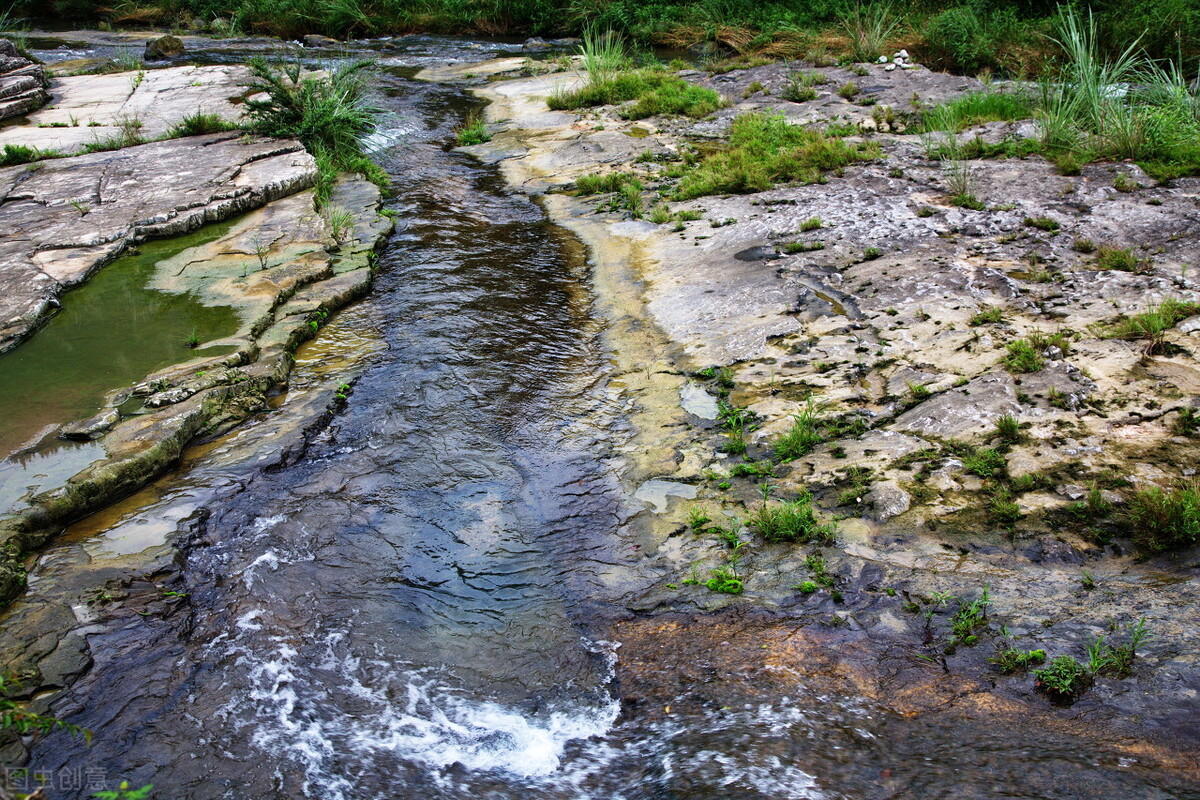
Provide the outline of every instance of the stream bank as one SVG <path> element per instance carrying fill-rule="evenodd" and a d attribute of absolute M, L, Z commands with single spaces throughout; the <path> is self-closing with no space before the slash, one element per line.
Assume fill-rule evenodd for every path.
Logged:
<path fill-rule="evenodd" d="M 654 520 L 644 552 L 664 575 L 655 587 L 625 604 L 638 615 L 610 635 L 623 644 L 616 672 L 634 724 L 693 712 L 783 694 L 870 698 L 883 726 L 857 747 L 880 758 L 879 770 L 853 776 L 818 758 L 808 772 L 851 796 L 922 795 L 947 779 L 919 777 L 902 739 L 943 754 L 949 775 L 975 758 L 933 731 L 975 743 L 982 728 L 1008 731 L 986 745 L 1022 765 L 955 778 L 957 796 L 993 796 L 998 786 L 1022 796 L 1196 796 L 1198 789 L 1200 640 L 1191 621 L 1199 600 L 1194 551 L 1148 557 L 1126 540 L 1097 537 L 1080 509 L 1091 485 L 1119 506 L 1126 486 L 1168 485 L 1197 472 L 1200 450 L 1172 421 L 1197 403 L 1196 323 L 1181 323 L 1166 354 L 1147 359 L 1140 345 L 1100 335 L 1116 314 L 1135 314 L 1163 298 L 1200 299 L 1188 267 L 1200 253 L 1192 212 L 1200 187 L 1193 177 L 1157 185 L 1131 164 L 1090 166 L 1077 178 L 1056 175 L 1041 157 L 970 161 L 984 211 L 949 204 L 942 170 L 917 137 L 884 132 L 905 129 L 901 103 L 934 104 L 981 88 L 973 79 L 873 66 L 865 76 L 830 68 L 812 102 L 780 101 L 789 73 L 780 64 L 687 78 L 719 90 L 728 106 L 710 119 L 623 120 L 614 107 L 552 113 L 545 99 L 587 81 L 579 72 L 537 74 L 511 60 L 425 71 L 421 78 L 464 82 L 486 101 L 492 140 L 466 149 L 500 165 L 511 185 L 537 196 L 549 215 L 587 242 L 635 437 L 626 479 L 686 487 Z M 675 227 L 632 218 L 607 197 L 575 197 L 576 176 L 621 171 L 669 193 L 663 169 L 690 147 L 716 147 L 736 114 L 764 110 L 801 123 L 837 123 L 882 146 L 885 158 L 812 184 L 668 204 Z M 1049 702 L 1025 670 L 1003 675 L 991 660 L 1007 647 L 1082 658 L 1096 641 L 1123 642 L 1139 623 L 1151 629 L 1130 675 L 1098 678 L 1074 705 Z M 813 493 L 820 517 L 837 525 L 836 544 L 808 546 L 762 543 L 744 521 L 763 505 L 767 485 L 776 499 Z M 1015 517 L 1000 522 L 988 511 L 993 489 L 964 467 L 963 455 L 987 447 L 1000 416 L 1020 424 L 1019 443 L 1003 452 L 1007 477 L 1028 487 L 1014 498 Z M 773 442 L 815 401 L 823 416 L 858 422 L 791 461 L 772 462 Z M 746 456 L 723 454 L 729 434 L 711 412 L 687 413 L 680 404 L 698 386 L 751 415 Z M 1034 374 L 1012 374 L 1001 366 L 1008 342 L 1041 333 L 1069 340 Z M 1103 270 L 1071 243 L 1085 240 L 1117 246 L 1144 241 L 1148 267 L 1131 273 Z M 993 141 L 1024 134 L 1018 123 L 993 123 L 961 135 Z M 987 616 L 964 641 L 956 622 L 981 597 Z M 875 102 L 867 105 L 837 95 L 832 88 L 856 79 Z M 737 575 L 738 594 L 713 592 L 711 575 Z M 974 316 L 999 308 L 1000 327 L 980 327 Z M 1049 236 L 1028 220 L 1052 219 Z"/>

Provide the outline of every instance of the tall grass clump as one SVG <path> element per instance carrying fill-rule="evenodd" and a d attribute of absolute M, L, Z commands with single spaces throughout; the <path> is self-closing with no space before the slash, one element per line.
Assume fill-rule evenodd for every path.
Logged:
<path fill-rule="evenodd" d="M 249 62 L 252 79 L 247 85 L 251 93 L 266 93 L 266 99 L 248 99 L 245 103 L 246 114 L 252 130 L 263 135 L 298 138 L 315 157 L 319 174 L 316 188 L 318 203 L 323 205 L 328 199 L 339 171 L 359 172 L 386 190 L 388 183 L 386 172 L 367 157 L 363 143 L 364 137 L 374 131 L 380 111 L 365 100 L 365 74 L 373 66 L 368 61 L 357 61 L 340 66 L 328 74 L 303 76 L 300 63 L 274 66 L 257 57 Z"/>
<path fill-rule="evenodd" d="M 731 123 L 728 149 L 708 155 L 700 164 L 684 172 L 674 199 L 684 200 L 706 195 L 719 194 L 752 193 L 769 189 L 778 183 L 792 181 L 809 184 L 821 182 L 825 172 L 840 169 L 855 162 L 873 160 L 880 156 L 879 144 L 872 142 L 852 144 L 812 129 L 789 123 L 781 114 L 746 113 L 739 116 Z"/>
<path fill-rule="evenodd" d="M 1041 60 L 1037 33 L 1039 25 L 1020 18 L 1012 7 L 988 8 L 975 1 L 951 6 L 930 18 L 923 28 L 924 42 L 918 50 L 922 60 L 937 69 L 969 74 L 989 71 L 1010 74 L 1024 72 Z"/>
<path fill-rule="evenodd" d="M 1200 483 L 1193 480 L 1167 490 L 1157 487 L 1140 490 L 1130 497 L 1120 519 L 1136 542 L 1154 552 L 1182 549 L 1200 544 Z"/>
<path fill-rule="evenodd" d="M 802 411 L 793 416 L 793 426 L 781 435 L 774 444 L 774 455 L 781 461 L 787 461 L 807 455 L 817 446 L 824 442 L 825 438 L 821 430 L 821 423 L 816 405 L 810 402 Z"/>
<path fill-rule="evenodd" d="M 721 106 L 721 98 L 715 91 L 691 84 L 669 71 L 658 68 L 635 69 L 618 34 L 590 27 L 585 31 L 580 51 L 588 81 L 581 87 L 557 92 L 548 98 L 548 106 L 554 110 L 568 110 L 605 105 L 626 104 L 617 113 L 624 118 L 633 120 L 665 115 L 682 115 L 696 118 L 706 116 Z"/>
<path fill-rule="evenodd" d="M 1089 14 L 1086 20 L 1073 10 L 1062 13 L 1055 41 L 1064 53 L 1064 64 L 1057 77 L 1042 82 L 1040 115 L 1044 143 L 1052 155 L 1085 161 L 1096 158 L 1136 160 L 1150 175 L 1162 179 L 1200 172 L 1200 103 L 1195 88 L 1177 66 L 1163 66 L 1145 59 L 1136 40 L 1110 58 L 1104 58 L 1100 49 L 1095 18 Z"/>
<path fill-rule="evenodd" d="M 1113 338 L 1146 342 L 1145 351 L 1148 356 L 1164 352 L 1167 348 L 1166 333 L 1178 323 L 1184 319 L 1200 312 L 1200 303 L 1185 301 L 1174 298 L 1167 298 L 1157 305 L 1151 307 L 1145 312 L 1121 318 L 1104 332 L 1105 338 Z"/>
<path fill-rule="evenodd" d="M 900 22 L 894 11 L 890 2 L 865 2 L 859 0 L 844 11 L 841 21 L 842 30 L 850 38 L 850 57 L 857 62 L 875 61 L 883 53 L 888 41 L 899 30 Z"/>

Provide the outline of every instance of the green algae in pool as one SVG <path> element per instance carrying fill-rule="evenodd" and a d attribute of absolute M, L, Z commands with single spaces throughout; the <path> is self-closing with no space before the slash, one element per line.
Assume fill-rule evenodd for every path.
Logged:
<path fill-rule="evenodd" d="M 98 272 L 88 283 L 63 295 L 61 311 L 29 340 L 0 358 L 0 458 L 33 444 L 53 426 L 87 417 L 98 411 L 107 393 L 136 383 L 155 370 L 200 356 L 213 356 L 236 349 L 231 345 L 205 347 L 203 343 L 235 334 L 241 321 L 233 307 L 202 305 L 194 295 L 165 293 L 148 288 L 157 263 L 186 249 L 211 241 L 230 230 L 232 222 L 205 227 L 189 235 L 144 244 L 139 253 L 122 257 Z M 199 349 L 188 348 L 192 336 L 200 341 Z"/>

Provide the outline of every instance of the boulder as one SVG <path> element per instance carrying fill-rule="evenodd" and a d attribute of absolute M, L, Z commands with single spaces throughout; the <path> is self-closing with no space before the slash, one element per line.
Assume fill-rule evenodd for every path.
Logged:
<path fill-rule="evenodd" d="M 9 40 L 0 38 L 0 119 L 23 116 L 39 108 L 49 100 L 48 84 L 43 67 L 33 62 L 21 54 L 14 43 Z"/>
<path fill-rule="evenodd" d="M 145 60 L 162 60 L 183 54 L 185 49 L 182 41 L 178 36 L 168 35 L 148 41 L 145 47 L 144 56 Z"/>

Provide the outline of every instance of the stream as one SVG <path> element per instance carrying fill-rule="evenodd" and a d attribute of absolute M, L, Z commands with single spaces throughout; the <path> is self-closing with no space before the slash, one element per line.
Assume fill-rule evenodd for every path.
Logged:
<path fill-rule="evenodd" d="M 384 52 L 375 81 L 387 113 L 377 156 L 395 180 L 398 227 L 381 257 L 372 295 L 337 316 L 299 356 L 291 393 L 320 386 L 349 364 L 358 375 L 347 406 L 326 428 L 279 453 L 283 425 L 299 426 L 316 411 L 290 402 L 208 448 L 194 448 L 183 468 L 112 510 L 77 525 L 41 558 L 31 577 L 31 593 L 63 580 L 56 571 L 156 547 L 179 567 L 170 614 L 75 612 L 89 627 L 92 667 L 54 700 L 51 712 L 93 732 L 92 744 L 61 730 L 34 742 L 29 767 L 52 780 L 51 798 L 86 798 L 98 787 L 155 785 L 155 798 L 349 798 L 665 800 L 933 797 L 1173 797 L 1111 756 L 1077 752 L 1075 740 L 1049 732 L 1030 744 L 1019 729 L 946 718 L 938 722 L 897 719 L 856 697 L 745 691 L 711 703 L 679 702 L 684 713 L 637 717 L 623 703 L 615 672 L 620 647 L 605 638 L 629 599 L 664 577 L 636 551 L 640 506 L 621 491 L 617 450 L 627 435 L 582 246 L 527 197 L 506 187 L 497 169 L 448 148 L 455 129 L 477 105 L 465 89 L 412 80 L 420 65 L 487 57 L 490 45 L 415 37 Z"/>

